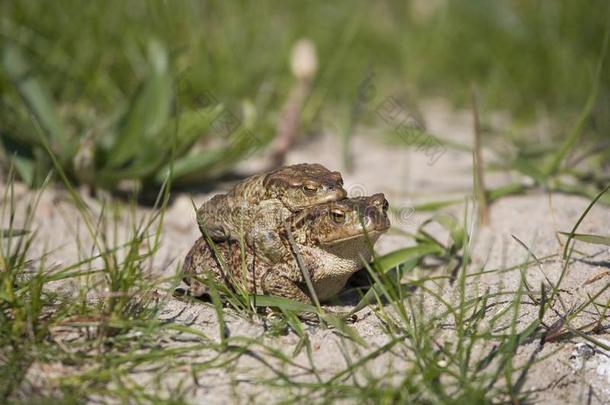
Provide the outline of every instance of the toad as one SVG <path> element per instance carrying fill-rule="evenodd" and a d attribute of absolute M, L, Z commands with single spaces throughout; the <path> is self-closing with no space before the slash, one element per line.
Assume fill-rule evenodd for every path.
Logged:
<path fill-rule="evenodd" d="M 232 240 L 214 243 L 211 239 L 199 238 L 186 257 L 183 267 L 185 282 L 191 286 L 191 296 L 202 296 L 208 293 L 208 287 L 193 278 L 204 279 L 209 276 L 237 291 L 244 290 L 248 293 L 274 295 L 308 303 L 312 300 L 302 271 L 307 271 L 312 282 L 315 293 L 320 301 L 326 301 L 340 292 L 351 275 L 363 267 L 363 262 L 371 259 L 373 246 L 381 234 L 389 230 L 390 224 L 387 214 L 389 204 L 382 193 L 367 197 L 360 197 L 331 202 L 304 209 L 288 218 L 276 231 L 280 245 L 274 259 L 267 257 L 264 251 L 257 251 L 252 246 Z M 298 258 L 302 259 L 303 269 L 298 262 Z"/>
<path fill-rule="evenodd" d="M 345 198 L 347 194 L 343 187 L 343 180 L 340 172 L 332 171 L 319 164 L 298 164 L 279 168 L 268 173 L 252 176 L 244 180 L 227 193 L 215 196 L 197 210 L 197 221 L 203 235 L 208 234 L 213 241 L 220 242 L 228 240 L 245 241 L 248 245 L 265 252 L 270 257 L 274 256 L 277 261 L 280 257 L 275 253 L 281 248 L 279 240 L 273 233 L 284 220 L 293 214 L 309 207 Z"/>

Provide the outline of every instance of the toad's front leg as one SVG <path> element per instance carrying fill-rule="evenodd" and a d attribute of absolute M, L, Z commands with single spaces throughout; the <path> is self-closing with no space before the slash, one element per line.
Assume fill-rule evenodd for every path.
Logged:
<path fill-rule="evenodd" d="M 286 250 L 278 233 L 274 230 L 261 229 L 260 227 L 255 226 L 246 237 L 246 243 L 251 246 L 258 256 L 262 257 L 271 263 L 279 263 L 286 255 Z"/>
<path fill-rule="evenodd" d="M 302 285 L 275 271 L 270 270 L 263 276 L 262 283 L 262 287 L 265 294 L 277 296 L 309 304 L 312 303 L 311 297 L 307 294 Z"/>

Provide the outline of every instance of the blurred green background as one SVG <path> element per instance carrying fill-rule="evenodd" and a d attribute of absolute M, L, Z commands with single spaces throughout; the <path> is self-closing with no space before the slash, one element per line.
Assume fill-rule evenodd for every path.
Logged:
<path fill-rule="evenodd" d="M 573 0 L 335 1 L 98 1 L 58 1 L 5 1 L 1 3 L 0 128 L 4 168 L 12 161 L 21 180 L 37 186 L 55 164 L 73 181 L 114 190 L 125 180 L 156 188 L 172 167 L 175 184 L 193 185 L 213 180 L 251 152 L 270 144 L 282 108 L 295 82 L 289 67 L 291 47 L 300 38 L 310 38 L 317 47 L 319 70 L 300 119 L 306 133 L 325 128 L 352 128 L 355 122 L 373 121 L 373 116 L 353 117 L 360 84 L 373 72 L 376 90 L 385 94 L 407 94 L 414 99 L 441 97 L 459 106 L 469 107 L 472 84 L 477 86 L 485 111 L 509 110 L 517 122 L 533 122 L 541 117 L 551 117 L 563 130 L 550 134 L 549 149 L 562 143 L 582 114 L 588 100 L 593 100 L 582 124 L 583 140 L 599 147 L 597 158 L 599 163 L 609 161 L 608 144 L 610 125 L 610 75 L 607 62 L 598 70 L 610 19 L 609 0 Z M 515 143 L 528 147 L 517 131 L 510 131 Z"/>

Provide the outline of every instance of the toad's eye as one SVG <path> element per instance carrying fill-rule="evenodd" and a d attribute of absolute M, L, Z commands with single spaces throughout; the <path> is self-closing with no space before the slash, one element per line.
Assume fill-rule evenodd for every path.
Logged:
<path fill-rule="evenodd" d="M 383 211 L 386 212 L 388 211 L 389 207 L 389 205 L 388 201 L 384 199 L 382 206 Z"/>
<path fill-rule="evenodd" d="M 317 190 L 318 188 L 316 185 L 312 184 L 307 184 L 303 185 L 303 190 L 306 194 L 310 195 L 314 194 Z"/>
<path fill-rule="evenodd" d="M 336 209 L 335 209 L 331 211 L 331 217 L 334 222 L 339 223 L 343 223 L 345 220 L 345 214 L 343 211 Z"/>

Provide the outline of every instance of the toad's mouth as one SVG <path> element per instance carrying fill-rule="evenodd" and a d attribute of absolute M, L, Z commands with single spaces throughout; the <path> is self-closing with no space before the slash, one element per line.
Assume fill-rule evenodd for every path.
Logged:
<path fill-rule="evenodd" d="M 376 229 L 368 230 L 365 232 L 358 233 L 350 236 L 328 240 L 321 241 L 319 242 L 320 246 L 326 246 L 333 245 L 345 242 L 356 239 L 361 239 L 366 235 L 369 237 L 376 237 L 385 232 L 389 229 L 389 226 L 381 229 Z"/>
<path fill-rule="evenodd" d="M 347 194 L 345 190 L 338 188 L 336 188 L 331 191 L 329 190 L 324 196 L 320 196 L 316 201 L 294 206 L 290 208 L 291 212 L 297 212 L 312 208 L 316 206 L 335 202 L 346 198 Z"/>

